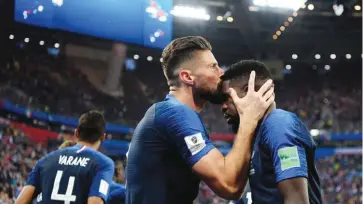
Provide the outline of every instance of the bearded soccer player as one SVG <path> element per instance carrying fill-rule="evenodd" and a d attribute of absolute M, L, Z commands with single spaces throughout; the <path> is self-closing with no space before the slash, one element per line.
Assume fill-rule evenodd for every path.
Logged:
<path fill-rule="evenodd" d="M 84 114 L 80 117 L 78 126 L 75 132 L 75 136 L 79 139 L 76 145 L 69 147 L 72 144 L 63 144 L 61 149 L 50 153 L 38 161 L 27 178 L 26 184 L 16 201 L 16 204 L 30 203 L 37 194 L 37 203 L 51 203 L 100 204 L 105 203 L 107 199 L 108 189 L 114 174 L 114 164 L 112 160 L 101 153 L 97 151 L 101 143 L 105 138 L 105 125 L 106 123 L 102 114 L 96 111 L 91 111 Z"/>
<path fill-rule="evenodd" d="M 253 145 L 249 175 L 249 182 L 252 194 L 252 200 L 254 204 L 322 204 L 319 177 L 315 165 L 315 157 L 314 157 L 316 146 L 307 128 L 299 118 L 294 114 L 284 110 L 276 109 L 276 103 L 272 103 L 260 122 L 256 131 Z M 256 85 L 252 88 L 257 90 L 267 81 L 271 79 L 271 75 L 268 68 L 262 62 L 251 60 L 245 60 L 232 65 L 223 76 L 223 85 L 225 89 L 232 87 L 237 92 L 233 92 L 230 99 L 222 105 L 222 109 L 229 124 L 231 124 L 236 133 L 244 126 L 239 125 L 238 107 L 233 104 L 234 98 L 243 97 L 251 88 L 248 83 L 248 76 L 251 71 L 256 71 Z"/>
<path fill-rule="evenodd" d="M 162 53 L 163 61 L 162 65 L 170 90 L 164 101 L 152 105 L 135 129 L 128 154 L 126 169 L 126 204 L 191 204 L 196 197 L 201 179 L 218 195 L 227 199 L 238 199 L 241 195 L 247 179 L 253 134 L 258 122 L 267 109 L 274 100 L 272 81 L 267 81 L 258 93 L 251 91 L 243 99 L 236 99 L 235 104 L 239 107 L 241 129 L 237 133 L 233 148 L 227 156 L 223 156 L 212 144 L 201 120 L 199 113 L 207 101 L 216 102 L 222 102 L 227 97 L 220 94 L 220 77 L 223 73 L 212 53 L 210 43 L 202 37 L 196 36 L 177 38 L 169 44 Z M 251 73 L 251 85 L 254 85 L 254 73 Z"/>

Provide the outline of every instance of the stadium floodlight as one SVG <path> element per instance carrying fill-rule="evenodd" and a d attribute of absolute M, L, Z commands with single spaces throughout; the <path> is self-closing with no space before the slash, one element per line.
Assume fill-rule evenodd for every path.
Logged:
<path fill-rule="evenodd" d="M 331 67 L 330 66 L 330 65 L 326 65 L 325 64 L 324 69 L 328 71 L 328 69 L 329 71 Z"/>
<path fill-rule="evenodd" d="M 292 59 L 297 59 L 298 57 L 298 55 L 297 54 L 293 54 L 292 57 Z"/>
<path fill-rule="evenodd" d="M 42 39 L 39 43 L 39 45 L 42 45 L 40 46 L 44 45 L 44 41 Z"/>
<path fill-rule="evenodd" d="M 331 54 L 330 57 L 332 59 L 336 59 L 336 55 L 335 54 Z"/>
<path fill-rule="evenodd" d="M 321 55 L 319 54 L 315 54 L 315 59 L 318 59 L 316 60 L 321 59 Z"/>
<path fill-rule="evenodd" d="M 9 37 L 9 39 L 12 39 L 10 40 L 14 39 L 14 35 L 10 34 Z"/>
<path fill-rule="evenodd" d="M 160 62 L 162 63 L 163 62 L 163 58 L 160 58 Z"/>
<path fill-rule="evenodd" d="M 231 21 L 232 23 L 234 19 L 233 18 L 233 17 L 229 17 L 228 16 L 227 21 L 231 23 Z"/>
<path fill-rule="evenodd" d="M 223 20 L 223 16 L 217 16 L 216 19 L 218 21 L 222 21 Z"/>
<path fill-rule="evenodd" d="M 55 43 L 54 46 L 55 48 L 59 48 L 60 46 L 60 44 L 59 43 Z"/>
<path fill-rule="evenodd" d="M 354 8 L 356 11 L 360 11 L 361 10 L 361 6 L 359 5 L 355 5 Z"/>
<path fill-rule="evenodd" d="M 139 55 L 135 54 L 133 58 L 136 60 L 140 59 L 139 58 Z"/>
<path fill-rule="evenodd" d="M 152 56 L 148 56 L 147 59 L 148 61 L 152 61 L 153 60 Z"/>
<path fill-rule="evenodd" d="M 309 10 L 313 10 L 314 9 L 314 5 L 313 4 L 309 4 L 308 7 Z"/>
<path fill-rule="evenodd" d="M 26 43 L 30 42 L 29 41 L 29 38 L 25 38 L 24 41 Z"/>
<path fill-rule="evenodd" d="M 346 54 L 346 59 L 351 59 L 352 55 L 351 57 L 351 54 Z"/>
<path fill-rule="evenodd" d="M 39 5 L 38 7 L 38 11 L 41 12 L 44 10 L 44 6 L 43 5 Z"/>
<path fill-rule="evenodd" d="M 210 19 L 210 15 L 208 14 L 204 8 L 196 8 L 185 6 L 174 6 L 174 8 L 169 12 L 173 15 L 178 17 L 191 18 L 204 20 L 208 20 Z"/>
<path fill-rule="evenodd" d="M 287 65 L 284 67 L 288 70 L 291 70 L 292 66 L 288 64 L 289 65 Z"/>
<path fill-rule="evenodd" d="M 286 9 L 290 9 L 296 11 L 308 0 L 254 0 L 253 3 L 256 6 L 265 7 L 269 7 Z"/>

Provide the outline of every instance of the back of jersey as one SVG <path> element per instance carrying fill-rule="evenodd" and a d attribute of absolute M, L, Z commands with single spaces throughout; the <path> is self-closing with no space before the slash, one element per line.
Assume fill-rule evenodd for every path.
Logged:
<path fill-rule="evenodd" d="M 112 180 L 114 172 L 114 166 L 113 161 L 99 152 L 86 146 L 76 145 L 75 146 L 63 149 L 50 153 L 39 161 L 29 176 L 27 183 L 34 183 L 39 194 L 37 199 L 38 203 L 51 203 L 82 204 L 87 203 L 88 197 L 96 196 L 101 197 L 105 202 L 107 198 L 108 187 Z M 30 180 L 34 177 L 34 181 Z"/>

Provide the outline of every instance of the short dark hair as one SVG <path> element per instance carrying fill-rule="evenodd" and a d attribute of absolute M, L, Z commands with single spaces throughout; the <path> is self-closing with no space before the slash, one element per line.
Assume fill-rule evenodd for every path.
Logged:
<path fill-rule="evenodd" d="M 233 64 L 225 71 L 223 76 L 221 77 L 223 81 L 230 80 L 239 80 L 243 78 L 248 77 L 252 71 L 256 71 L 256 79 L 267 80 L 267 79 L 271 79 L 272 77 L 271 73 L 268 67 L 263 63 L 259 61 L 255 60 L 242 60 L 238 62 Z"/>
<path fill-rule="evenodd" d="M 105 132 L 105 128 L 106 122 L 102 113 L 98 111 L 92 110 L 88 112 L 81 115 L 79 119 L 78 127 L 77 129 L 79 137 L 79 140 L 82 141 L 88 142 L 93 144 L 94 143 L 101 139 Z"/>
<path fill-rule="evenodd" d="M 162 66 L 164 74 L 168 82 L 168 86 L 175 85 L 179 85 L 177 78 L 179 77 L 175 73 L 175 71 L 181 63 L 185 62 L 184 61 L 192 59 L 194 52 L 200 50 L 212 50 L 210 43 L 204 38 L 200 36 L 189 36 L 185 37 L 181 37 L 174 40 L 163 50 L 162 55 Z"/>

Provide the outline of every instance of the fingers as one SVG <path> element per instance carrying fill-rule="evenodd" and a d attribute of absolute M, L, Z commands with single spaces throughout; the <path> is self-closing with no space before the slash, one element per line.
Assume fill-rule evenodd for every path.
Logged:
<path fill-rule="evenodd" d="M 266 81 L 261 87 L 258 92 L 260 94 L 265 94 L 267 90 L 268 91 L 271 87 L 272 85 L 273 87 L 273 81 L 270 79 Z"/>
<path fill-rule="evenodd" d="M 254 92 L 255 90 L 255 79 L 256 75 L 255 71 L 252 71 L 250 74 L 249 80 L 248 83 L 248 89 L 247 93 L 250 92 Z"/>
<path fill-rule="evenodd" d="M 266 103 L 266 107 L 269 107 L 275 100 L 275 94 L 274 94 L 269 98 L 267 99 Z"/>
<path fill-rule="evenodd" d="M 229 94 L 233 101 L 234 102 L 238 100 L 239 98 L 236 92 L 233 88 L 229 88 Z"/>
<path fill-rule="evenodd" d="M 262 97 L 264 101 L 267 101 L 273 94 L 274 96 L 274 87 L 270 87 L 270 89 L 268 89 L 268 91 L 264 93 L 264 95 Z"/>

